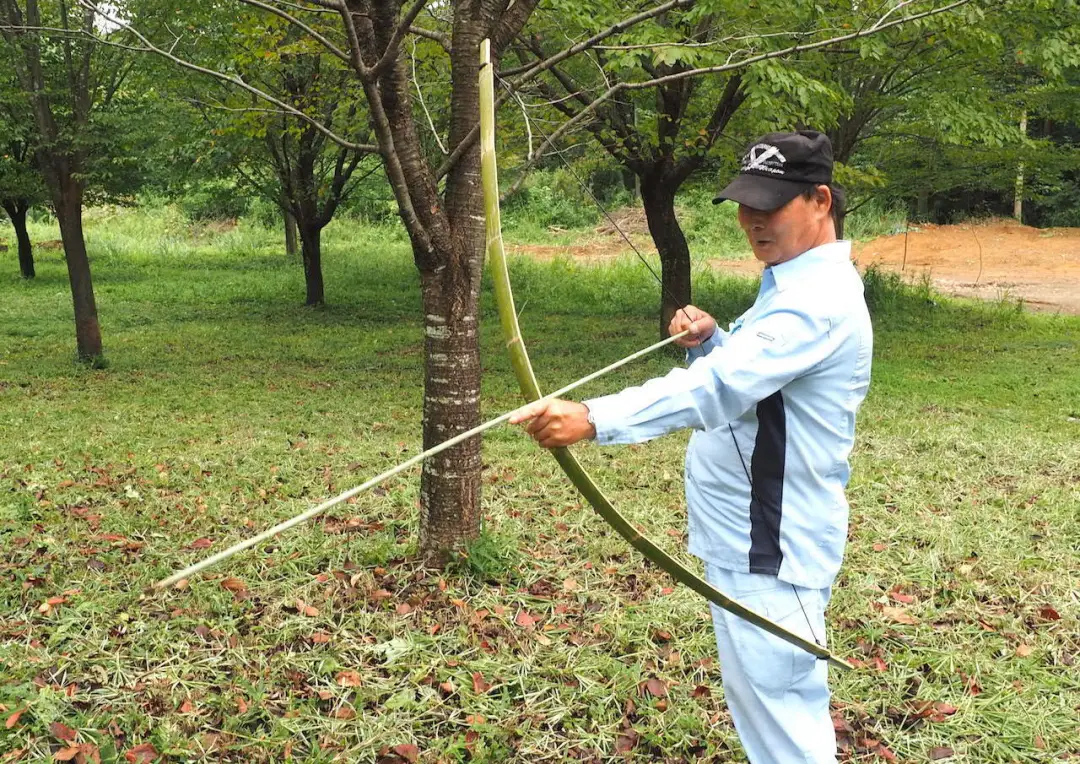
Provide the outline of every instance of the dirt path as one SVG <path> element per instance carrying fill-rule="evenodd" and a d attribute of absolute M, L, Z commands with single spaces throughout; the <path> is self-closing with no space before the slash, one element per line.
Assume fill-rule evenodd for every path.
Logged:
<path fill-rule="evenodd" d="M 883 268 L 902 272 L 914 282 L 928 274 L 936 290 L 946 294 L 992 300 L 1022 300 L 1028 309 L 1080 315 L 1080 228 L 1035 229 L 1006 220 L 996 220 L 985 223 L 942 226 L 930 224 L 914 225 L 906 232 L 856 244 L 853 255 L 862 269 L 874 263 Z M 543 259 L 566 255 L 584 262 L 599 262 L 630 253 L 628 247 L 607 224 L 597 229 L 595 237 L 570 246 L 517 245 L 510 251 Z M 642 252 L 655 253 L 642 214 L 620 209 L 617 221 Z M 707 264 L 719 270 L 750 275 L 760 274 L 761 266 L 756 260 L 710 259 Z"/>
<path fill-rule="evenodd" d="M 1080 228 L 1038 229 L 1020 225 L 1012 221 L 993 221 L 985 224 L 944 226 L 924 225 L 908 229 L 905 264 L 905 235 L 901 233 L 856 245 L 855 256 L 861 267 L 875 264 L 919 278 L 928 273 L 935 287 L 942 293 L 987 299 L 1022 299 L 1030 309 L 1080 315 Z"/>

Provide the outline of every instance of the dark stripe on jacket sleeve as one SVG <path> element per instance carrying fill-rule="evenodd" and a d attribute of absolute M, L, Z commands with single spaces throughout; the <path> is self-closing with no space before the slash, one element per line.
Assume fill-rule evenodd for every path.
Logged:
<path fill-rule="evenodd" d="M 780 543 L 780 527 L 782 511 L 786 445 L 785 405 L 782 393 L 779 391 L 758 403 L 756 408 L 758 427 L 751 463 L 752 492 L 750 508 L 751 542 L 749 553 L 749 572 L 777 575 L 783 559 Z"/>

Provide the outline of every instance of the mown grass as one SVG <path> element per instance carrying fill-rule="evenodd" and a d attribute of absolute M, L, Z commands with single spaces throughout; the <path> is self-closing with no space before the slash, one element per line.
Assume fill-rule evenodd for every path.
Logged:
<path fill-rule="evenodd" d="M 0 283 L 0 720 L 0 760 L 44 760 L 76 742 L 121 762 L 147 744 L 169 760 L 393 760 L 418 754 L 420 761 L 741 760 L 723 700 L 706 606 L 643 563 L 586 508 L 549 460 L 513 428 L 485 437 L 484 534 L 469 557 L 442 574 L 415 564 L 416 472 L 175 592 L 142 595 L 153 580 L 393 465 L 419 448 L 422 335 L 416 277 L 406 243 L 397 230 L 341 224 L 326 233 L 327 308 L 303 309 L 301 267 L 281 254 L 277 236 L 253 226 L 194 234 L 178 216 L 98 212 L 87 225 L 109 369 L 76 367 L 65 270 L 56 251 L 39 252 L 37 281 L 21 282 L 11 256 Z M 847 560 L 830 609 L 831 644 L 863 667 L 832 678 L 848 759 L 921 761 L 936 755 L 969 762 L 1047 762 L 1078 755 L 1080 568 L 1080 320 L 1023 314 L 1006 305 L 959 305 L 877 273 L 867 279 L 877 330 L 874 381 L 861 417 L 851 490 L 852 526 Z M 516 261 L 512 272 L 530 351 L 546 387 L 555 387 L 654 340 L 656 284 L 629 259 L 603 268 Z M 622 510 L 672 550 L 683 550 L 682 435 L 637 447 L 578 450 Z M 484 412 L 493 416 L 518 402 L 488 292 L 483 309 Z M 732 316 L 753 299 L 755 284 L 700 273 L 694 299 L 720 316 Z M 659 374 L 673 361 L 658 356 L 594 385 L 583 397 Z M 57 238 L 42 225 L 35 238 Z"/>

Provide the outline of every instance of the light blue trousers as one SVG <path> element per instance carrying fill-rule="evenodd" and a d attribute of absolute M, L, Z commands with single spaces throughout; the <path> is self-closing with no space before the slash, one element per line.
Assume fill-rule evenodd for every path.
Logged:
<path fill-rule="evenodd" d="M 726 701 L 741 741 L 751 764 L 836 764 L 836 739 L 830 715 L 826 663 L 714 605 L 712 610 Z M 782 582 L 774 576 L 733 572 L 706 563 L 706 579 L 725 594 L 800 635 L 825 644 L 825 611 L 832 588 L 809 589 Z"/>

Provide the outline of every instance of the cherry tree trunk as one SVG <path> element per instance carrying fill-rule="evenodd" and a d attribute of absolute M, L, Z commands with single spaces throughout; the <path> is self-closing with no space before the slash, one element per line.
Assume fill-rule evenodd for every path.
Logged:
<path fill-rule="evenodd" d="M 73 302 L 78 356 L 81 361 L 99 362 L 103 355 L 102 341 L 82 222 L 82 187 L 69 173 L 57 173 L 51 186 L 54 204 L 63 243 Z"/>
<path fill-rule="evenodd" d="M 674 202 L 677 186 L 663 181 L 651 182 L 647 179 L 642 181 L 641 192 L 649 230 L 660 257 L 662 286 L 659 333 L 661 340 L 668 336 L 668 325 L 677 311 L 691 302 L 691 263 L 688 245 L 676 215 Z"/>
<path fill-rule="evenodd" d="M 26 279 L 33 279 L 36 275 L 31 242 L 27 227 L 27 214 L 29 205 L 22 200 L 4 201 L 3 206 L 10 218 L 16 235 L 19 265 L 22 277 Z"/>
<path fill-rule="evenodd" d="M 323 305 L 325 301 L 324 284 L 321 259 L 321 234 L 322 226 L 317 223 L 304 219 L 298 221 L 298 227 L 301 243 L 301 252 L 305 278 L 306 295 L 305 304 L 309 306 Z"/>
<path fill-rule="evenodd" d="M 424 369 L 423 440 L 426 449 L 479 424 L 480 367 L 477 319 L 480 278 L 469 273 L 473 268 L 448 268 L 439 272 L 422 274 L 425 346 Z M 473 438 L 424 462 L 421 483 L 420 552 L 425 559 L 436 564 L 444 563 L 480 532 L 481 440 Z"/>

